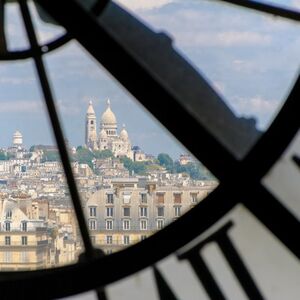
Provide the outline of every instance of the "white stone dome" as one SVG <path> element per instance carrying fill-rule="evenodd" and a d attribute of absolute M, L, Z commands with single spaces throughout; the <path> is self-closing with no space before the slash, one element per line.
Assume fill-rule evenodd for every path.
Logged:
<path fill-rule="evenodd" d="M 13 138 L 13 145 L 16 146 L 22 145 L 23 141 L 23 138 L 21 133 L 18 130 L 14 133 Z"/>
<path fill-rule="evenodd" d="M 99 134 L 99 138 L 102 139 L 103 139 L 107 138 L 107 134 L 105 130 L 103 129 L 102 129 Z"/>
<path fill-rule="evenodd" d="M 14 133 L 13 137 L 16 138 L 22 138 L 22 135 L 18 130 Z"/>
<path fill-rule="evenodd" d="M 128 133 L 126 129 L 125 130 L 125 126 L 123 123 L 123 127 L 120 133 L 120 138 L 123 140 L 128 140 Z"/>
<path fill-rule="evenodd" d="M 117 124 L 117 121 L 115 116 L 110 107 L 110 102 L 111 101 L 107 100 L 107 108 L 103 114 L 102 113 L 101 122 L 103 124 Z"/>

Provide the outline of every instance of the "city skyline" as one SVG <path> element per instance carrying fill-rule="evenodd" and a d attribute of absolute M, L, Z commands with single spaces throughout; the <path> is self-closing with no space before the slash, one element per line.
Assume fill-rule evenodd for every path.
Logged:
<path fill-rule="evenodd" d="M 38 140 L 34 137 L 30 139 L 30 134 L 26 136 L 28 125 L 27 128 L 25 123 L 23 126 L 22 122 L 19 122 L 20 126 L 16 128 L 11 132 L 10 137 L 8 132 L 6 132 L 8 142 L 4 145 L 1 143 L 0 148 L 10 148 L 13 144 L 13 137 L 16 132 L 21 132 L 23 139 L 23 146 L 28 149 L 32 146 L 37 145 L 51 145 L 55 146 L 56 145 L 55 141 L 51 140 L 47 143 Z M 177 146 L 179 150 L 177 156 L 172 153 L 172 151 L 159 151 L 156 153 L 148 153 L 144 148 L 142 144 L 132 144 L 132 147 L 137 146 L 143 151 L 148 154 L 157 156 L 160 153 L 166 152 L 166 153 L 170 152 L 170 154 L 173 159 L 177 159 L 181 154 L 187 154 L 188 152 L 184 147 L 180 147 L 175 141 L 170 141 Z M 86 123 L 85 125 L 86 119 L 86 112 L 82 121 L 82 128 L 83 134 L 82 141 L 80 144 L 74 145 L 66 136 L 66 139 L 71 147 L 86 146 L 84 134 Z M 96 129 L 98 134 L 100 133 L 101 129 L 101 121 L 99 117 L 105 112 L 105 107 L 107 107 L 107 102 L 110 101 L 108 97 L 105 101 L 105 105 L 102 109 L 102 111 L 96 113 L 97 117 Z M 128 131 L 127 125 L 123 122 L 121 117 L 119 122 L 119 117 L 117 114 L 117 131 L 121 131 L 122 128 L 126 128 Z M 89 99 L 89 104 L 93 104 L 95 106 L 93 101 Z M 95 98 L 90 98 L 96 102 Z M 35 142 L 27 142 L 30 141 L 37 141 Z M 86 106 L 85 109 L 86 110 L 88 106 Z M 114 111 L 116 110 L 112 107 Z M 130 134 L 131 137 L 131 131 Z M 48 139 L 45 140 L 48 141 Z"/>
<path fill-rule="evenodd" d="M 203 1 L 158 0 L 151 2 L 121 0 L 120 2 L 156 31 L 165 31 L 174 41 L 174 47 L 191 62 L 200 73 L 204 72 L 207 79 L 223 97 L 224 100 L 238 116 L 254 117 L 257 121 L 257 127 L 262 130 L 266 129 L 283 102 L 298 71 L 296 61 L 300 46 L 299 29 L 286 20 L 277 20 L 270 25 L 270 17 L 236 9 L 237 7 Z M 82 145 L 84 140 L 84 124 L 85 108 L 90 100 L 94 101 L 95 111 L 99 114 L 104 109 L 106 99 L 110 97 L 121 124 L 125 123 L 131 135 L 132 144 L 141 146 L 146 153 L 157 154 L 161 152 L 167 152 L 174 158 L 186 152 L 149 113 L 100 66 L 93 60 L 77 42 L 73 41 L 65 46 L 45 56 L 45 61 L 66 136 L 73 146 Z M 55 144 L 46 112 L 43 107 L 43 99 L 36 80 L 32 61 L 2 62 L 0 70 L 0 125 L 2 129 L 0 137 L 0 145 L 6 147 L 10 145 L 13 133 L 18 129 L 23 132 L 25 145 L 29 147 L 34 144 Z M 22 23 L 19 19 L 15 4 L 8 4 L 7 21 L 9 37 L 8 43 L 9 49 L 20 49 L 28 44 L 22 30 Z M 40 41 L 52 40 L 64 31 L 60 27 L 43 23 L 36 18 L 36 24 Z M 285 5 L 297 5 L 296 1 L 288 1 Z M 217 15 L 219 22 L 211 22 Z M 33 15 L 37 17 L 35 10 L 31 5 Z M 153 99 L 158 105 L 160 99 Z M 293 47 L 283 47 L 287 43 Z"/>

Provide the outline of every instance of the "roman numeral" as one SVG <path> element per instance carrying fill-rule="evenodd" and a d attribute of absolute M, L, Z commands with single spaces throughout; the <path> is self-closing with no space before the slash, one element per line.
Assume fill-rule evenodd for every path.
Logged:
<path fill-rule="evenodd" d="M 203 247 L 211 243 L 216 243 L 220 249 L 248 298 L 257 300 L 264 299 L 250 274 L 237 250 L 234 246 L 228 234 L 233 225 L 233 221 L 230 221 L 207 238 L 203 240 L 195 246 L 177 257 L 180 260 L 188 260 L 194 271 L 211 299 L 225 300 L 226 298 L 216 281 L 213 274 L 210 271 L 201 253 Z M 154 267 L 154 275 L 160 299 L 176 299 L 175 294 L 168 285 L 159 270 Z"/>

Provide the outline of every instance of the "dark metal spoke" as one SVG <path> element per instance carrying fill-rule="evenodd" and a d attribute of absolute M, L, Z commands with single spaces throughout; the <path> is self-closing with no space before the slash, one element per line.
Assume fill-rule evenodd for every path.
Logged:
<path fill-rule="evenodd" d="M 37 52 L 41 55 L 43 55 L 52 51 L 62 46 L 71 40 L 72 38 L 70 34 L 66 33 L 54 40 L 47 43 L 43 45 L 38 46 L 38 48 Z M 0 61 L 3 60 L 21 60 L 31 58 L 35 55 L 34 54 L 31 48 L 24 50 L 8 51 L 5 53 L 1 53 L 0 51 Z"/>
<path fill-rule="evenodd" d="M 251 150 L 242 163 L 241 169 L 244 173 L 248 172 L 248 177 L 253 180 L 255 179 L 259 182 L 266 173 L 280 157 L 286 148 L 288 146 L 299 129 L 300 124 L 299 111 L 300 85 L 300 78 L 299 76 L 284 105 L 268 130 Z"/>
<path fill-rule="evenodd" d="M 7 52 L 6 38 L 5 35 L 5 0 L 0 0 L 0 55 Z"/>
<path fill-rule="evenodd" d="M 36 69 L 39 79 L 44 97 L 45 102 L 51 122 L 59 151 L 70 193 L 80 230 L 85 249 L 85 256 L 90 259 L 94 258 L 95 254 L 90 238 L 83 211 L 81 205 L 80 197 L 77 188 L 71 167 L 68 152 L 65 143 L 57 112 L 44 65 L 42 58 L 38 50 L 39 48 L 32 21 L 26 0 L 19 0 L 22 15 L 31 47 L 34 54 L 34 60 Z"/>

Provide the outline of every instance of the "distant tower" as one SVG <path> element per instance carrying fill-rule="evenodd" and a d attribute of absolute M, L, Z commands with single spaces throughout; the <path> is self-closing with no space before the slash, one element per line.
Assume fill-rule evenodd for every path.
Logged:
<path fill-rule="evenodd" d="M 23 142 L 23 138 L 21 133 L 18 130 L 14 133 L 13 138 L 13 146 L 16 147 L 22 146 Z"/>
<path fill-rule="evenodd" d="M 86 115 L 86 127 L 85 138 L 85 142 L 88 148 L 90 148 L 94 150 L 97 149 L 97 141 L 96 122 L 96 116 L 92 103 L 90 100 Z"/>

